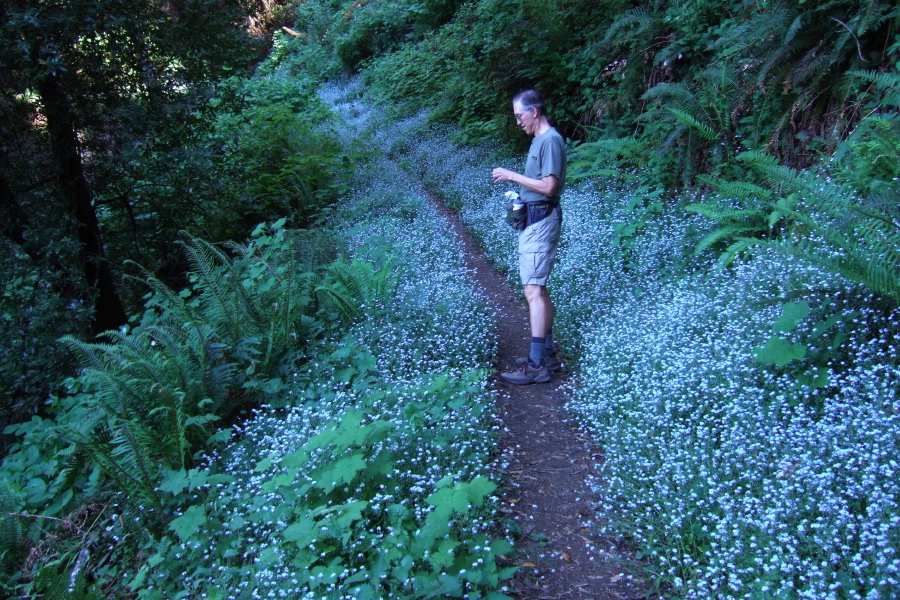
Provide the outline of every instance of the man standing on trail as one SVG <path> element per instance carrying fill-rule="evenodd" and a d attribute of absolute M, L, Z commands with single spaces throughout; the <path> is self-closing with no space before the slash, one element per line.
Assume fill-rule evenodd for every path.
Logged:
<path fill-rule="evenodd" d="M 524 175 L 502 168 L 495 168 L 492 173 L 494 183 L 509 181 L 518 184 L 520 198 L 527 206 L 526 227 L 519 232 L 518 247 L 520 276 L 529 308 L 531 335 L 531 348 L 529 356 L 518 360 L 516 370 L 500 374 L 503 381 L 514 384 L 547 383 L 550 379 L 549 372 L 561 369 L 561 364 L 553 355 L 552 325 L 555 311 L 546 286 L 555 260 L 562 219 L 560 196 L 564 190 L 567 160 L 565 143 L 561 135 L 549 124 L 542 96 L 535 90 L 527 89 L 513 97 L 513 113 L 517 123 L 529 135 L 534 136 L 528 155 Z"/>

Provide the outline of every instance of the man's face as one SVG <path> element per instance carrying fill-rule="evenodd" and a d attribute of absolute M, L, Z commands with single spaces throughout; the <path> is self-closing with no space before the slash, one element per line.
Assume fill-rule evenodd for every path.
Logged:
<path fill-rule="evenodd" d="M 533 136 L 537 125 L 537 119 L 535 115 L 536 111 L 535 107 L 525 110 L 519 102 L 513 102 L 513 113 L 517 123 L 523 130 L 527 134 Z"/>

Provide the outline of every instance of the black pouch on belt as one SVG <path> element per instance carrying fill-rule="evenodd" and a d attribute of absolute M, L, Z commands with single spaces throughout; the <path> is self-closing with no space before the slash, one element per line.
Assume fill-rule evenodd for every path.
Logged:
<path fill-rule="evenodd" d="M 559 198 L 552 198 L 546 201 L 542 201 L 527 203 L 528 214 L 527 217 L 527 226 L 529 226 L 539 222 L 551 214 L 553 210 L 559 203 Z"/>
<path fill-rule="evenodd" d="M 506 218 L 507 223 L 517 231 L 523 230 L 526 226 L 527 217 L 528 217 L 527 205 L 520 205 L 520 208 L 514 208 L 514 203 L 510 202 L 507 207 Z"/>

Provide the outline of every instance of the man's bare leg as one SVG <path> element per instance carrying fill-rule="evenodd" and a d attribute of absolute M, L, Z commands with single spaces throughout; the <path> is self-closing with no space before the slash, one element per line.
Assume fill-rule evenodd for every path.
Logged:
<path fill-rule="evenodd" d="M 543 338 L 552 327 L 555 314 L 555 310 L 546 287 L 544 286 L 530 284 L 524 286 L 524 293 L 529 306 L 529 312 L 531 333 L 532 337 L 538 337 Z"/>
<path fill-rule="evenodd" d="M 524 286 L 525 297 L 528 302 L 531 333 L 531 350 L 529 356 L 533 364 L 540 364 L 544 356 L 544 346 L 546 342 L 546 337 L 552 326 L 555 313 L 555 309 L 545 286 L 530 284 Z"/>

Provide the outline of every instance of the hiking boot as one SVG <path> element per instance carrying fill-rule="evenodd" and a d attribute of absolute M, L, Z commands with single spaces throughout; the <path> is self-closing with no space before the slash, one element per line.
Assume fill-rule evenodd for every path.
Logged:
<path fill-rule="evenodd" d="M 550 375 L 548 371 L 544 366 L 536 367 L 532 365 L 530 361 L 526 359 L 522 364 L 517 365 L 517 368 L 509 372 L 501 373 L 500 378 L 507 383 L 518 385 L 523 385 L 535 383 L 546 383 L 550 381 Z"/>
<path fill-rule="evenodd" d="M 556 357 L 551 355 L 543 359 L 543 365 L 547 370 L 549 372 L 557 372 L 563 369 L 563 364 Z M 528 361 L 528 357 L 521 357 L 516 359 L 516 364 L 518 368 L 524 363 Z"/>

